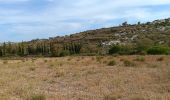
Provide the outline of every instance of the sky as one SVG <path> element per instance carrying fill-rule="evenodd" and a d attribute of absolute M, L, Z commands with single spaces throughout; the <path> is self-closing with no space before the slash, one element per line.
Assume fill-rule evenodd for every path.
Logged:
<path fill-rule="evenodd" d="M 170 0 L 0 0 L 0 42 L 8 41 L 17 42 L 22 41 L 27 41 L 38 38 L 40 39 L 52 37 L 57 36 L 62 36 L 83 31 L 88 30 L 101 28 L 106 27 L 110 27 L 118 25 L 125 21 L 132 24 L 139 22 L 137 21 L 143 22 L 152 21 L 158 19 L 170 18 Z"/>

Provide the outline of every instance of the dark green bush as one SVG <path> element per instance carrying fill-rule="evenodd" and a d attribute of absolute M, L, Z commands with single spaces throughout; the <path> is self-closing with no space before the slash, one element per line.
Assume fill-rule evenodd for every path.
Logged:
<path fill-rule="evenodd" d="M 121 46 L 117 45 L 113 45 L 109 50 L 109 54 L 115 54 L 120 52 L 121 48 Z"/>
<path fill-rule="evenodd" d="M 113 60 L 109 62 L 108 65 L 108 66 L 112 66 L 116 65 L 116 61 L 114 60 Z"/>
<path fill-rule="evenodd" d="M 149 48 L 147 51 L 148 54 L 155 55 L 166 54 L 170 54 L 170 48 L 168 47 L 159 46 L 156 46 Z"/>
<path fill-rule="evenodd" d="M 70 52 L 68 50 L 64 50 L 60 52 L 59 56 L 62 57 L 70 55 Z"/>
<path fill-rule="evenodd" d="M 121 54 L 122 55 L 127 54 L 125 55 L 131 54 L 133 49 L 132 50 L 131 46 L 126 45 L 128 46 L 120 45 L 113 45 L 109 50 L 109 54 Z"/>

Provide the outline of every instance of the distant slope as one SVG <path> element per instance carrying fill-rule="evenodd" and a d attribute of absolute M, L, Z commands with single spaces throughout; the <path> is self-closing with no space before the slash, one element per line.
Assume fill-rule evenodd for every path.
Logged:
<path fill-rule="evenodd" d="M 130 25 L 119 26 L 115 27 L 105 28 L 93 30 L 83 32 L 70 35 L 71 36 L 56 37 L 48 39 L 51 41 L 54 41 L 59 43 L 70 42 L 75 42 L 90 43 L 95 44 L 101 42 L 118 41 L 116 42 L 120 41 L 120 43 L 135 43 L 135 41 L 140 39 L 147 38 L 155 42 L 155 43 L 166 44 L 170 39 L 170 19 L 165 19 L 161 20 L 157 20 L 152 22 L 144 23 L 146 24 Z"/>

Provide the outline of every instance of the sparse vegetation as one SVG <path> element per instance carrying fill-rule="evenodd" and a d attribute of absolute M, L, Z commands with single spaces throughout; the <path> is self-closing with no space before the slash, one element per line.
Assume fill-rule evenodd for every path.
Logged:
<path fill-rule="evenodd" d="M 1 43 L 0 48 L 0 70 L 0 99 L 19 100 L 24 100 L 28 98 L 28 100 L 43 100 L 47 99 L 52 100 L 82 99 L 99 100 L 114 100 L 118 99 L 123 100 L 155 100 L 159 95 L 162 100 L 166 100 L 170 99 L 169 93 L 170 89 L 169 67 L 170 43 L 169 33 L 170 19 L 166 19 L 164 20 L 159 20 L 152 22 L 135 24 L 131 25 L 126 22 L 122 23 L 122 26 L 92 30 L 66 36 L 56 37 L 48 39 L 41 39 L 33 40 L 28 42 L 24 41 L 17 43 L 7 42 Z M 32 93 L 37 94 L 37 95 L 29 95 Z M 116 65 L 118 67 L 111 67 Z M 141 55 L 136 57 L 135 55 Z M 51 58 L 53 57 L 59 57 L 57 58 Z M 44 95 L 38 95 L 42 93 Z"/>
<path fill-rule="evenodd" d="M 112 66 L 116 65 L 116 61 L 115 60 L 111 60 L 108 64 L 108 66 Z"/>
<path fill-rule="evenodd" d="M 8 64 L 8 62 L 9 61 L 5 60 L 4 59 L 3 64 Z"/>
<path fill-rule="evenodd" d="M 146 59 L 142 56 L 138 57 L 134 60 L 137 61 L 144 62 L 145 60 Z"/>
<path fill-rule="evenodd" d="M 47 63 L 49 61 L 45 59 L 44 62 Z"/>
<path fill-rule="evenodd" d="M 26 100 L 46 100 L 44 95 L 33 95 Z"/>
<path fill-rule="evenodd" d="M 105 95 L 104 100 L 117 100 L 117 98 L 113 96 L 106 96 Z"/>
<path fill-rule="evenodd" d="M 118 100 L 116 99 L 125 100 L 144 100 L 143 99 L 151 100 L 158 97 L 158 94 L 163 100 L 165 99 L 170 98 L 169 93 L 170 76 L 169 69 L 169 62 L 170 56 L 167 55 L 163 56 L 121 56 L 121 55 L 116 57 L 110 56 L 93 56 L 91 57 L 87 56 L 79 57 L 73 56 L 75 57 L 49 58 L 36 58 L 34 63 L 32 60 L 33 58 L 29 58 L 24 62 L 20 59 L 12 59 L 0 60 L 0 82 L 1 86 L 0 99 L 13 99 L 13 98 L 21 100 L 40 100 L 71 99 L 84 99 L 88 98 L 94 100 L 92 99 L 103 100 Z M 4 61 L 9 62 L 4 65 Z M 152 95 L 147 91 L 152 91 Z M 117 67 L 108 67 L 110 66 L 114 66 L 117 65 Z M 98 63 L 97 59 L 101 62 L 103 63 Z M 138 92 L 143 94 L 136 94 Z M 161 59 L 158 63 L 158 61 L 161 57 Z M 82 61 L 76 61 L 80 59 Z M 70 91 L 69 93 L 66 91 Z M 48 62 L 44 61 L 47 60 Z M 135 60 L 138 59 L 138 61 Z M 142 87 L 142 89 L 139 88 Z"/>
<path fill-rule="evenodd" d="M 30 71 L 34 71 L 35 69 L 35 67 L 30 67 Z"/>
<path fill-rule="evenodd" d="M 164 57 L 161 57 L 157 58 L 157 61 L 163 61 L 164 59 Z"/>
<path fill-rule="evenodd" d="M 124 66 L 129 67 L 134 67 L 136 64 L 135 63 L 128 60 L 125 60 L 124 62 Z"/>
<path fill-rule="evenodd" d="M 170 48 L 168 47 L 159 46 L 155 46 L 150 48 L 147 50 L 148 55 L 149 54 L 156 55 L 166 54 L 169 54 L 170 52 Z"/>

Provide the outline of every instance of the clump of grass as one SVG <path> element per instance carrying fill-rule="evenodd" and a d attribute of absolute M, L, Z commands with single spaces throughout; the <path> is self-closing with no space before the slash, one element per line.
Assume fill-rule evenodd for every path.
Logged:
<path fill-rule="evenodd" d="M 63 66 L 63 63 L 60 63 L 57 65 L 62 66 Z"/>
<path fill-rule="evenodd" d="M 157 58 L 157 61 L 163 61 L 164 59 L 164 57 L 161 57 Z"/>
<path fill-rule="evenodd" d="M 125 60 L 124 63 L 125 66 L 128 67 L 134 67 L 135 65 L 135 63 L 128 60 Z"/>
<path fill-rule="evenodd" d="M 111 56 L 116 57 L 120 56 L 118 55 L 120 54 L 114 54 Z"/>
<path fill-rule="evenodd" d="M 121 58 L 120 61 L 125 61 L 125 59 L 123 58 Z"/>
<path fill-rule="evenodd" d="M 93 61 L 96 59 L 93 57 L 90 59 Z"/>
<path fill-rule="evenodd" d="M 105 96 L 103 100 L 117 100 L 117 98 L 113 96 L 108 95 L 106 96 Z"/>
<path fill-rule="evenodd" d="M 50 64 L 50 67 L 54 67 L 54 64 Z"/>
<path fill-rule="evenodd" d="M 70 61 L 73 59 L 69 58 L 66 60 Z"/>
<path fill-rule="evenodd" d="M 97 56 L 96 59 L 96 61 L 101 63 L 101 62 L 103 58 L 102 56 Z"/>
<path fill-rule="evenodd" d="M 150 68 L 157 68 L 159 66 L 157 65 L 153 64 L 155 65 L 150 65 Z"/>
<path fill-rule="evenodd" d="M 81 60 L 79 58 L 75 61 L 79 62 Z"/>
<path fill-rule="evenodd" d="M 35 67 L 30 67 L 30 69 L 29 67 L 30 71 L 35 71 Z"/>
<path fill-rule="evenodd" d="M 95 71 L 90 70 L 86 72 L 86 75 L 90 75 L 98 73 Z"/>
<path fill-rule="evenodd" d="M 28 57 L 27 59 L 26 57 L 25 61 L 29 61 Z"/>
<path fill-rule="evenodd" d="M 132 97 L 131 100 L 145 100 L 145 98 L 138 96 L 136 97 Z"/>
<path fill-rule="evenodd" d="M 32 58 L 31 61 L 34 62 L 36 61 L 36 58 Z"/>
<path fill-rule="evenodd" d="M 170 80 L 170 70 L 169 70 L 165 73 L 165 77 L 169 80 Z"/>
<path fill-rule="evenodd" d="M 46 100 L 45 96 L 41 94 L 37 95 L 33 95 L 26 99 L 29 100 Z"/>
<path fill-rule="evenodd" d="M 107 65 L 109 66 L 113 66 L 116 65 L 116 61 L 114 60 L 110 61 Z"/>
<path fill-rule="evenodd" d="M 57 71 L 54 77 L 56 78 L 64 76 L 64 72 L 63 71 L 59 71 L 58 73 Z"/>
<path fill-rule="evenodd" d="M 136 61 L 143 62 L 145 61 L 145 58 L 142 56 L 138 57 L 134 60 Z"/>
<path fill-rule="evenodd" d="M 44 62 L 45 63 L 47 63 L 49 61 L 45 59 Z"/>
<path fill-rule="evenodd" d="M 4 63 L 2 64 L 8 64 L 8 61 L 6 60 L 2 62 Z"/>
<path fill-rule="evenodd" d="M 102 62 L 105 64 L 108 62 L 106 60 Z"/>
<path fill-rule="evenodd" d="M 24 64 L 25 60 L 25 59 L 23 59 L 22 61 Z"/>
<path fill-rule="evenodd" d="M 86 57 L 82 56 L 81 59 L 84 59 Z"/>

